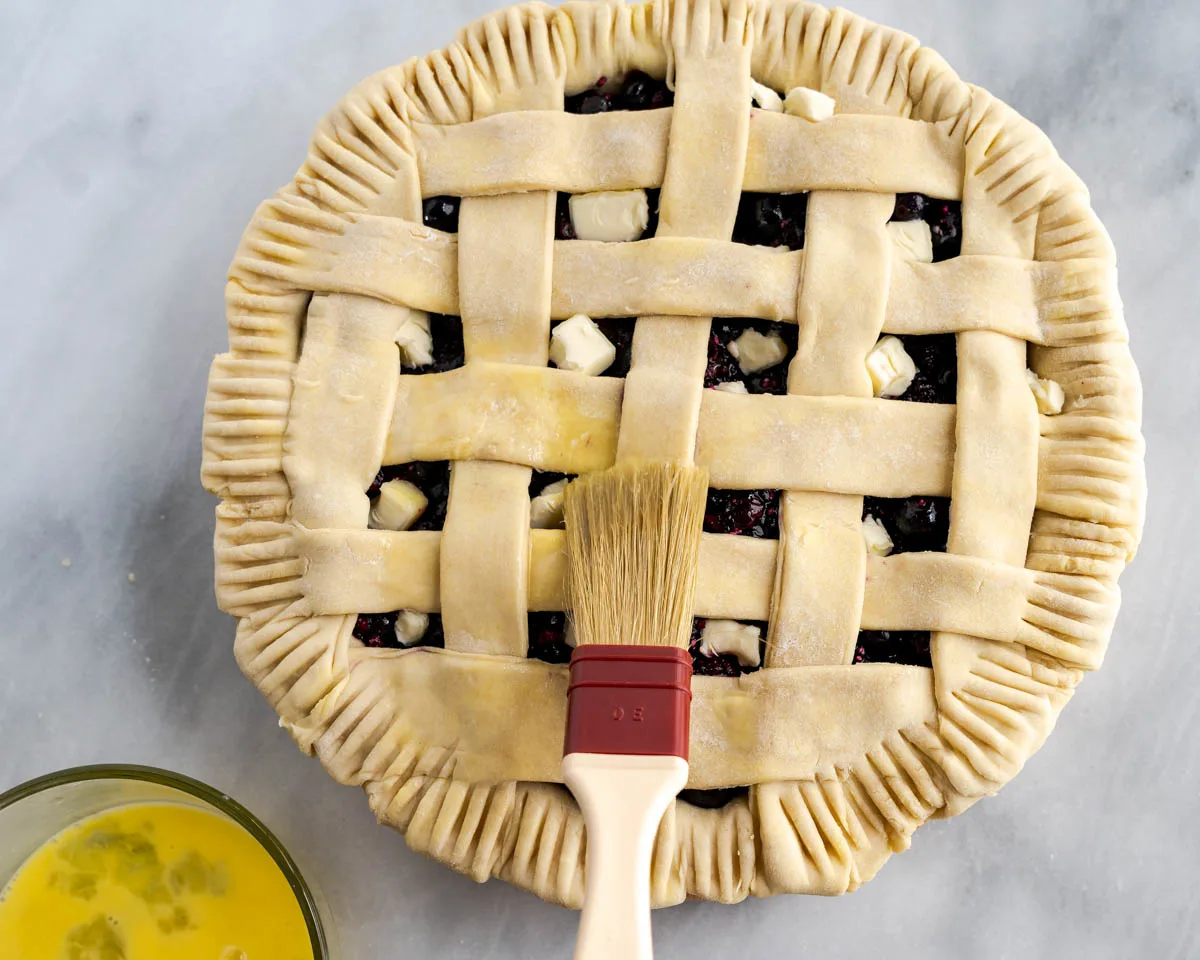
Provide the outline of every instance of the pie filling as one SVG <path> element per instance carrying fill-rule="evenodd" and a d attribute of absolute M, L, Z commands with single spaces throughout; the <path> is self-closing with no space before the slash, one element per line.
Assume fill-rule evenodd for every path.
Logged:
<path fill-rule="evenodd" d="M 767 321 L 714 318 L 712 325 L 704 387 L 747 394 L 786 394 L 788 366 L 797 351 L 797 327 Z M 863 517 L 886 547 L 880 552 L 945 551 L 951 506 L 948 498 L 917 496 L 902 499 L 864 498 Z M 732 237 L 735 242 L 800 250 L 804 245 L 808 194 L 780 194 L 742 193 Z M 953 334 L 897 337 L 915 370 L 907 387 L 883 395 L 910 402 L 955 403 L 957 374 L 956 340 Z M 778 539 L 781 490 L 709 490 L 704 532 Z M 890 222 L 922 222 L 928 226 L 928 239 L 920 226 L 914 231 L 936 263 L 959 255 L 961 248 L 961 203 L 917 194 L 899 194 Z M 635 71 L 618 83 L 602 78 L 593 88 L 566 98 L 566 112 L 583 114 L 670 107 L 675 97 L 663 81 Z M 439 530 L 444 526 L 449 488 L 449 462 L 412 462 L 382 467 L 367 493 L 374 503 L 384 482 L 404 479 L 418 488 L 429 501 L 426 510 L 408 529 Z M 441 616 L 430 614 L 424 632 L 416 638 L 406 611 L 358 615 L 353 632 L 355 639 L 370 647 L 445 646 Z M 924 631 L 864 630 L 859 633 L 853 663 L 882 662 L 930 666 L 930 634 Z M 744 621 L 738 624 L 759 631 L 758 657 L 702 650 L 707 618 L 695 618 L 689 647 L 696 675 L 734 677 L 758 670 L 765 652 L 767 623 Z M 558 665 L 570 661 L 566 614 L 560 612 L 530 612 L 528 657 Z M 461 318 L 431 314 L 432 363 L 405 371 L 414 374 L 446 372 L 465 363 Z M 634 324 L 629 318 L 590 318 L 615 349 L 615 359 L 600 375 L 623 378 L 629 373 Z M 436 196 L 423 201 L 424 225 L 446 232 L 457 232 L 460 204 L 458 197 Z M 679 796 L 697 806 L 716 809 L 747 793 L 745 786 L 716 790 L 684 790 Z M 577 239 L 569 194 L 558 194 L 555 233 L 558 240 Z M 645 227 L 631 239 L 653 236 L 657 226 L 659 190 L 646 190 Z M 534 470 L 529 489 L 531 500 L 569 475 Z"/>
<path fill-rule="evenodd" d="M 366 495 L 373 501 L 378 497 L 383 484 L 392 480 L 405 480 L 417 487 L 429 501 L 424 512 L 406 529 L 418 531 L 438 531 L 444 528 L 449 491 L 449 461 L 414 461 L 406 463 L 385 466 L 380 469 Z"/>
<path fill-rule="evenodd" d="M 553 612 L 529 612 L 528 617 L 529 643 L 528 656 L 551 664 L 564 664 L 569 663 L 573 647 L 566 642 L 566 613 L 555 611 Z"/>
<path fill-rule="evenodd" d="M 741 196 L 732 236 L 734 242 L 760 246 L 785 247 L 791 250 L 801 250 L 804 245 L 808 193 L 784 194 L 769 194 L 745 192 Z"/>
<path fill-rule="evenodd" d="M 421 637 L 403 643 L 397 630 L 397 622 L 403 611 L 393 611 L 388 613 L 376 614 L 358 614 L 352 635 L 367 647 L 379 648 L 444 647 L 444 635 L 441 615 L 437 614 L 428 614 L 428 625 Z"/>
<path fill-rule="evenodd" d="M 458 233 L 460 198 L 451 196 L 440 195 L 427 198 L 423 204 L 423 222 L 425 226 L 447 233 Z"/>
<path fill-rule="evenodd" d="M 690 789 L 684 789 L 678 794 L 678 798 L 694 806 L 706 809 L 718 809 L 723 807 L 740 797 L 748 794 L 749 788 L 745 786 L 704 790 Z"/>
<path fill-rule="evenodd" d="M 797 351 L 798 329 L 796 325 L 757 320 L 741 320 L 716 317 L 712 322 L 704 384 L 705 388 L 717 388 L 724 384 L 741 384 L 747 393 L 784 395 L 787 391 L 788 366 Z M 768 349 L 770 345 L 782 341 L 777 354 L 768 356 L 758 363 L 748 363 L 744 350 L 739 350 L 739 344 L 744 343 L 748 330 L 767 339 L 768 345 L 758 349 Z M 780 357 L 774 363 L 761 369 L 754 368 L 776 356 Z M 739 359 L 734 352 L 743 354 Z"/>
<path fill-rule="evenodd" d="M 730 534 L 769 539 L 779 539 L 779 508 L 781 491 L 768 489 L 750 490 L 719 490 L 710 488 L 705 513 L 703 529 L 706 533 Z"/>
<path fill-rule="evenodd" d="M 566 97 L 565 112 L 577 114 L 591 114 L 609 112 L 616 110 L 640 110 L 670 107 L 674 102 L 674 94 L 663 80 L 652 77 L 642 71 L 632 71 L 619 81 L 611 81 L 606 77 L 601 77 L 593 87 L 580 93 Z"/>
<path fill-rule="evenodd" d="M 929 226 L 932 241 L 933 261 L 940 262 L 960 255 L 962 239 L 961 201 L 937 199 L 921 194 L 907 193 L 897 195 L 891 222 L 923 221 Z"/>

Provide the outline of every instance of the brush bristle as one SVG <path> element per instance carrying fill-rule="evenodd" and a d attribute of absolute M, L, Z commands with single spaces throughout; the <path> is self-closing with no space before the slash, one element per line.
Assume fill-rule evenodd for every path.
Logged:
<path fill-rule="evenodd" d="M 707 495 L 707 472 L 700 467 L 672 462 L 631 462 L 578 478 L 566 487 L 564 502 L 568 552 L 567 590 L 578 644 L 618 644 L 686 647 L 691 637 L 700 541 Z"/>

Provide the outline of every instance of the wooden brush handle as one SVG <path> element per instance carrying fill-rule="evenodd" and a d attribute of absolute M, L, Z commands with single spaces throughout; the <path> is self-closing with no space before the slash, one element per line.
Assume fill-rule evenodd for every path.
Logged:
<path fill-rule="evenodd" d="M 564 780 L 580 805 L 587 828 L 585 897 L 574 960 L 651 960 L 653 954 L 650 915 L 650 863 L 656 832 L 668 805 L 686 784 L 689 764 L 678 756 L 639 756 L 572 752 L 563 758 Z"/>

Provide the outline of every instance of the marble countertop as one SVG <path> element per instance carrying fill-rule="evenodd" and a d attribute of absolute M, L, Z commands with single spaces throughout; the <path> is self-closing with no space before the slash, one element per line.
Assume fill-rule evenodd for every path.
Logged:
<path fill-rule="evenodd" d="M 64 2 L 5 0 L 0 12 L 0 284 L 9 294 L 0 314 L 0 450 L 0 789 L 62 765 L 117 760 L 170 766 L 223 787 L 267 820 L 325 888 L 338 918 L 346 958 L 544 958 L 568 956 L 577 917 L 498 882 L 479 886 L 407 850 L 401 838 L 377 827 L 361 792 L 338 786 L 296 748 L 231 658 L 233 623 L 213 605 L 211 542 L 214 501 L 199 488 L 200 411 L 210 357 L 224 347 L 222 284 L 236 241 L 258 202 L 292 177 L 320 115 L 365 74 L 445 44 L 459 25 L 489 10 L 492 0 L 215 0 Z M 1104 669 L 1085 681 L 1047 745 L 1005 791 L 950 822 L 931 824 L 863 890 L 845 899 L 778 898 L 730 907 L 690 903 L 656 915 L 660 957 L 789 956 L 918 958 L 1176 958 L 1200 956 L 1196 903 L 1200 792 L 1197 625 L 1200 620 L 1200 523 L 1194 475 L 1200 456 L 1200 324 L 1196 317 L 1200 204 L 1200 8 L 1191 0 L 1024 0 L 984 5 L 956 0 L 856 0 L 858 12 L 905 29 L 939 50 L 965 78 L 988 88 L 1041 125 L 1086 182 L 1120 252 L 1122 291 L 1145 392 L 1151 511 L 1141 554 L 1123 580 L 1124 606 Z"/>

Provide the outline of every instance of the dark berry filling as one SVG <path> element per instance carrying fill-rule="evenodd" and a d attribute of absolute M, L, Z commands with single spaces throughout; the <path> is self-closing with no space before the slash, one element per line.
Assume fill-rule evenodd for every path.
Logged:
<path fill-rule="evenodd" d="M 737 799 L 748 794 L 749 787 L 732 787 L 726 788 L 703 790 L 684 789 L 678 794 L 678 798 L 694 806 L 706 809 L 720 809 Z"/>
<path fill-rule="evenodd" d="M 531 499 L 539 495 L 547 486 L 564 479 L 574 479 L 575 475 L 533 469 L 529 486 L 529 494 Z"/>
<path fill-rule="evenodd" d="M 808 194 L 767 194 L 746 192 L 741 195 L 732 238 L 734 242 L 761 246 L 784 247 L 793 250 L 803 249 L 804 243 Z"/>
<path fill-rule="evenodd" d="M 565 664 L 570 662 L 572 649 L 565 641 L 566 621 L 566 614 L 562 612 L 529 612 L 528 617 L 528 628 L 529 638 L 528 657 L 538 659 L 551 664 Z"/>
<path fill-rule="evenodd" d="M 559 192 L 556 199 L 555 238 L 559 240 L 572 240 L 577 239 L 572 221 L 570 216 L 569 203 L 570 194 Z"/>
<path fill-rule="evenodd" d="M 897 195 L 895 207 L 891 219 L 895 221 L 906 221 L 923 220 L 929 225 L 932 239 L 934 263 L 960 256 L 962 239 L 961 201 L 934 199 L 922 194 L 908 193 Z"/>
<path fill-rule="evenodd" d="M 566 112 L 587 115 L 608 112 L 614 109 L 612 97 L 598 89 L 594 89 L 589 91 L 566 98 L 565 105 Z M 602 83 L 605 78 L 601 78 Z"/>
<path fill-rule="evenodd" d="M 759 666 L 743 666 L 734 654 L 722 654 L 707 656 L 701 653 L 700 645 L 707 618 L 694 618 L 693 627 L 689 648 L 691 654 L 694 675 L 734 677 L 757 671 Z M 767 623 L 759 621 L 738 621 L 738 622 L 758 627 L 760 634 L 760 665 L 764 651 Z"/>
<path fill-rule="evenodd" d="M 358 614 L 352 635 L 367 647 L 401 649 L 402 647 L 396 637 L 395 626 L 400 610 L 386 613 L 376 614 Z M 415 647 L 444 647 L 445 643 L 442 619 L 439 614 L 430 614 L 428 626 L 424 635 L 410 646 Z"/>
<path fill-rule="evenodd" d="M 665 82 L 640 71 L 632 71 L 619 82 L 610 81 L 607 77 L 601 77 L 593 87 L 580 93 L 566 97 L 564 106 L 567 113 L 584 114 L 604 113 L 619 110 L 642 110 L 662 108 L 673 105 L 674 95 Z"/>
<path fill-rule="evenodd" d="M 950 515 L 950 499 L 942 497 L 915 496 L 899 499 L 864 497 L 863 517 L 873 517 L 883 524 L 893 542 L 893 554 L 922 551 L 933 552 L 944 552 L 947 544 Z"/>
<path fill-rule="evenodd" d="M 769 539 L 779 539 L 779 513 L 780 491 L 767 489 L 749 490 L 721 490 L 709 488 L 703 528 L 705 533 L 734 534 Z"/>
<path fill-rule="evenodd" d="M 648 218 L 647 225 L 642 234 L 642 238 L 651 237 L 655 236 L 659 222 L 660 212 L 660 190 L 657 188 L 646 188 L 648 208 Z"/>
<path fill-rule="evenodd" d="M 428 531 L 440 530 L 444 527 L 449 489 L 449 461 L 415 461 L 382 467 L 367 492 L 368 498 L 376 499 L 383 483 L 396 479 L 403 479 L 418 487 L 427 498 L 428 505 L 425 511 L 411 526 L 409 530 Z"/>
<path fill-rule="evenodd" d="M 713 322 L 709 341 L 708 360 L 704 383 L 705 388 L 714 387 L 721 383 L 743 382 L 751 394 L 786 394 L 788 367 L 797 350 L 798 332 L 796 325 L 754 320 L 750 321 L 717 318 Z M 752 374 L 744 374 L 738 362 L 730 351 L 729 345 L 750 328 L 764 335 L 777 334 L 783 338 L 788 353 L 778 364 Z"/>
<path fill-rule="evenodd" d="M 917 193 L 902 193 L 896 195 L 895 205 L 890 220 L 894 222 L 903 222 L 920 220 L 924 218 L 925 209 L 930 199 L 925 195 Z"/>
<path fill-rule="evenodd" d="M 664 80 L 652 77 L 640 71 L 635 71 L 627 75 L 617 98 L 617 109 L 634 110 L 656 109 L 671 106 L 674 101 L 674 95 Z"/>
<path fill-rule="evenodd" d="M 446 372 L 464 365 L 465 357 L 462 322 L 460 317 L 437 314 L 429 314 L 429 325 L 432 344 L 432 363 L 420 367 L 404 368 L 403 373 L 407 375 L 417 375 Z"/>
<path fill-rule="evenodd" d="M 864 630 L 859 633 L 854 659 L 854 663 L 882 662 L 927 667 L 931 666 L 930 645 L 930 635 L 929 631 Z"/>
<path fill-rule="evenodd" d="M 632 343 L 634 332 L 634 320 L 630 318 L 601 318 L 594 321 L 601 331 L 616 349 L 616 356 L 613 363 L 601 374 L 602 376 L 623 378 L 627 376 L 630 370 L 632 353 Z"/>
<path fill-rule="evenodd" d="M 446 232 L 454 233 L 458 232 L 459 212 L 461 199 L 457 197 L 440 195 L 425 199 L 423 203 L 423 222 L 425 226 Z"/>
<path fill-rule="evenodd" d="M 954 334 L 936 334 L 932 335 L 903 335 L 899 337 L 918 370 L 908 389 L 897 399 L 904 401 L 951 404 L 955 403 L 957 386 L 957 361 L 956 338 Z"/>
<path fill-rule="evenodd" d="M 934 262 L 938 262 L 961 255 L 962 237 L 962 228 L 961 205 L 959 201 L 939 201 L 934 202 L 932 213 L 925 218 L 930 225 L 933 244 Z"/>

